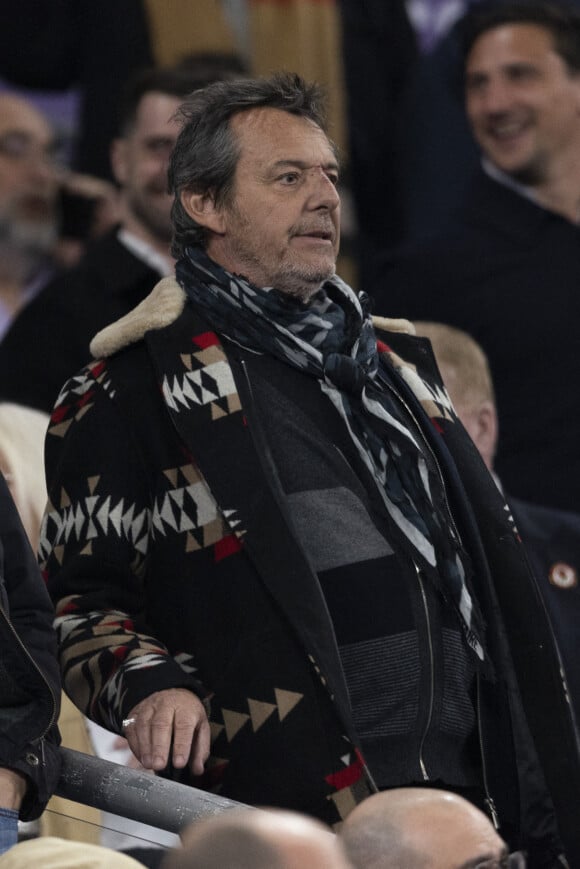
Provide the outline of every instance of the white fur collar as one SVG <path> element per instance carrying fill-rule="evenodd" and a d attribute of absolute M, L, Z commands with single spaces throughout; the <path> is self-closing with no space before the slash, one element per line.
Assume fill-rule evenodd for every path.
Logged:
<path fill-rule="evenodd" d="M 97 333 L 90 345 L 90 351 L 94 358 L 108 357 L 127 346 L 141 340 L 147 331 L 164 328 L 176 320 L 185 306 L 186 296 L 182 288 L 172 276 L 161 280 L 141 303 L 126 315 Z"/>
<path fill-rule="evenodd" d="M 377 330 L 401 333 L 406 333 L 412 335 L 416 335 L 416 330 L 414 324 L 408 320 L 400 318 L 392 318 L 377 316 L 372 316 L 373 325 Z"/>
<path fill-rule="evenodd" d="M 103 329 L 94 337 L 90 345 L 90 351 L 94 358 L 109 357 L 120 350 L 142 339 L 147 331 L 164 328 L 176 320 L 182 312 L 185 305 L 186 296 L 182 288 L 172 276 L 161 280 L 140 304 L 126 315 Z M 415 328 L 409 320 L 372 316 L 373 324 L 376 328 L 386 331 L 415 334 Z"/>

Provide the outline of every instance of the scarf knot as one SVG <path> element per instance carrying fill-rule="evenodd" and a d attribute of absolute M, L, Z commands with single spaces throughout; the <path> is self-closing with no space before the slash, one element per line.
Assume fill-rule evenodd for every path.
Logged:
<path fill-rule="evenodd" d="M 364 388 L 367 377 L 367 372 L 364 366 L 355 359 L 337 352 L 330 352 L 324 360 L 323 372 L 325 380 L 328 384 L 353 396 L 360 396 Z"/>

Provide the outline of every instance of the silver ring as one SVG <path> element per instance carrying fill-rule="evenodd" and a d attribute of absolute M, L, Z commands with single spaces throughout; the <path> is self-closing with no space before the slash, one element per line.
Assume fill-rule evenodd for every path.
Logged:
<path fill-rule="evenodd" d="M 134 717 L 122 720 L 122 728 L 126 728 L 134 724 L 135 724 L 137 719 Z"/>

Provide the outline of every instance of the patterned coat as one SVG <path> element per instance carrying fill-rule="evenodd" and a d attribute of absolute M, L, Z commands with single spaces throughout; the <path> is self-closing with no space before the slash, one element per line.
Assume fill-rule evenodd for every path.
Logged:
<path fill-rule="evenodd" d="M 235 354 L 225 352 L 217 336 L 199 319 L 174 281 L 166 278 L 135 311 L 98 335 L 91 349 L 101 358 L 66 383 L 53 413 L 46 445 L 50 499 L 42 531 L 41 555 L 56 608 L 65 689 L 86 714 L 115 731 L 134 704 L 154 691 L 186 685 L 207 700 L 213 739 L 206 774 L 194 783 L 244 802 L 288 806 L 336 823 L 372 789 L 353 729 L 347 691 L 327 611 L 318 582 L 285 517 L 284 504 L 269 471 L 253 416 L 251 387 Z M 523 721 L 508 648 L 483 548 L 491 537 L 490 556 L 518 575 L 514 590 L 529 581 L 516 536 L 500 498 L 454 414 L 441 382 L 436 382 L 429 342 L 393 332 L 383 349 L 399 373 L 400 388 L 424 430 L 448 484 L 452 510 L 462 511 L 460 525 L 486 586 L 477 592 L 489 623 L 488 642 L 499 675 L 494 684 L 481 684 L 479 705 L 488 783 L 503 823 L 516 841 L 522 827 L 529 840 L 538 826 L 544 847 L 553 854 L 558 848 L 543 821 L 549 814 L 537 776 L 518 781 L 514 763 L 513 737 L 522 743 L 518 756 L 529 772 L 535 762 Z M 541 626 L 530 638 L 520 628 L 517 642 L 527 663 L 532 661 L 563 717 L 558 739 L 570 749 L 568 772 L 575 745 L 551 637 Z M 484 488 L 479 519 L 474 515 L 449 452 L 457 439 L 463 462 L 474 466 L 469 483 Z M 414 349 L 420 366 L 405 364 L 397 353 Z M 544 724 L 538 710 L 528 719 L 543 739 Z M 516 624 L 527 610 L 535 601 L 517 605 Z M 558 770 L 548 775 L 549 785 L 558 784 Z M 477 526 L 493 519 L 489 535 Z M 541 757 L 550 756 L 554 736 Z M 521 823 L 519 789 L 525 809 Z"/>

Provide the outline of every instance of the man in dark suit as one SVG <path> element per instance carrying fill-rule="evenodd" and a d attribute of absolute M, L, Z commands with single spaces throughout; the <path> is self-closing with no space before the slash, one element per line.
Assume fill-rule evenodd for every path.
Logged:
<path fill-rule="evenodd" d="M 559 644 L 577 723 L 580 722 L 580 662 L 579 658 L 580 592 L 578 581 L 580 570 L 580 514 L 545 507 L 510 497 L 508 501 L 518 530 L 526 547 L 535 577 Z M 499 478 L 494 474 L 494 460 L 498 438 L 498 419 L 491 376 L 488 361 L 481 347 L 465 332 L 439 323 L 415 322 L 417 334 L 430 339 L 444 381 L 457 413 L 501 490 Z"/>
<path fill-rule="evenodd" d="M 488 353 L 496 389 L 503 434 L 496 465 L 509 490 L 522 497 L 567 509 L 580 509 L 580 416 L 575 387 L 580 378 L 580 355 L 576 350 L 580 275 L 578 208 L 580 200 L 580 16 L 547 3 L 527 2 L 474 7 L 465 41 L 466 106 L 473 133 L 484 155 L 483 166 L 452 225 L 431 242 L 393 257 L 386 256 L 371 286 L 377 312 L 450 323 L 471 333 Z"/>
<path fill-rule="evenodd" d="M 0 397 L 50 412 L 63 382 L 90 359 L 89 342 L 98 330 L 128 312 L 148 294 L 159 278 L 172 272 L 170 211 L 172 198 L 167 191 L 167 164 L 178 130 L 177 122 L 173 118 L 184 96 L 202 83 L 197 73 L 171 68 L 145 71 L 131 81 L 121 108 L 121 124 L 118 138 L 112 143 L 111 156 L 115 176 L 120 186 L 121 225 L 90 248 L 77 267 L 55 278 L 24 310 L 13 324 L 0 346 Z"/>

